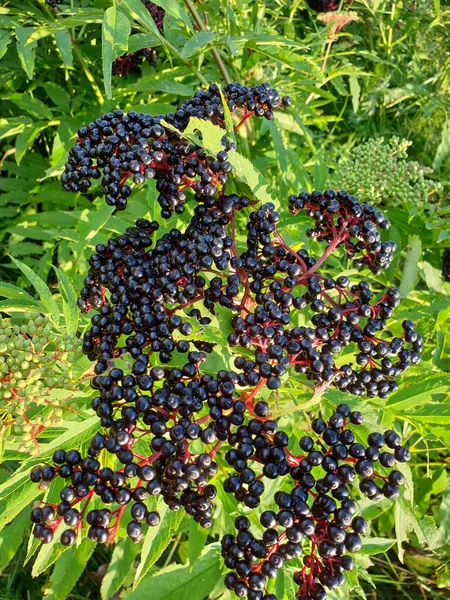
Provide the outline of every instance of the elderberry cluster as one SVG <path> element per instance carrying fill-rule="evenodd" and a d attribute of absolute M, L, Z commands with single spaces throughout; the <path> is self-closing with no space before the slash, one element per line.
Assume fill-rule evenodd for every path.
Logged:
<path fill-rule="evenodd" d="M 95 309 L 81 349 L 94 364 L 92 409 L 97 413 L 102 430 L 93 437 L 84 455 L 79 449 L 55 451 L 52 464 L 35 466 L 30 478 L 44 487 L 57 476 L 65 480 L 58 504 L 42 505 L 33 510 L 34 536 L 48 543 L 61 523 L 67 526 L 60 538 L 63 544 L 73 544 L 86 520 L 88 537 L 100 543 L 113 541 L 122 518 L 126 519 L 128 536 L 138 543 L 146 527 L 158 525 L 159 515 L 145 503 L 150 496 L 159 497 L 173 512 L 182 508 L 204 528 L 212 525 L 219 470 L 215 457 L 220 450 L 228 466 L 222 488 L 250 509 L 260 506 L 267 481 L 287 478 L 292 492 L 276 494 L 277 512 L 263 512 L 262 524 L 267 530 L 262 540 L 252 537 L 246 519 L 239 520 L 237 538 L 226 536 L 223 544 L 225 563 L 236 572 L 227 577 L 227 585 L 240 596 L 267 600 L 266 583 L 284 561 L 299 557 L 307 545 L 308 555 L 303 570 L 296 575 L 300 598 L 323 598 L 323 588 L 342 584 L 342 571 L 352 566 L 346 553 L 357 550 L 362 523 L 346 516 L 356 511 L 350 497 L 350 484 L 360 477 L 359 490 L 370 498 L 395 498 L 404 479 L 399 471 L 387 471 L 409 458 L 396 433 L 370 434 L 364 447 L 353 433 L 351 425 L 360 425 L 363 416 L 342 404 L 327 422 L 317 418 L 312 424 L 314 435 L 301 438 L 302 455 L 294 455 L 289 437 L 272 417 L 270 400 L 257 397 L 263 387 L 276 391 L 292 370 L 314 384 L 333 385 L 352 394 L 385 397 L 396 389 L 395 377 L 419 360 L 422 341 L 409 320 L 404 321 L 399 336 L 388 340 L 387 323 L 400 299 L 394 288 L 381 292 L 377 301 L 368 283 L 322 274 L 328 256 L 342 248 L 358 268 L 378 272 L 389 265 L 395 244 L 382 241 L 378 230 L 390 226 L 381 213 L 344 192 L 304 193 L 289 198 L 288 206 L 297 219 L 313 218 L 312 236 L 323 254 L 290 248 L 278 228 L 280 216 L 271 202 L 251 211 L 252 200 L 224 190 L 228 175 L 232 176 L 232 148 L 228 145 L 214 157 L 162 124 L 163 117 L 116 111 L 81 129 L 62 178 L 64 190 L 87 191 L 91 178 L 101 178 L 107 202 L 122 209 L 133 189 L 126 182 L 133 172 L 135 184 L 155 176 L 164 218 L 181 211 L 190 195 L 197 201 L 184 231 L 174 228 L 157 239 L 158 222 L 142 219 L 106 244 L 97 245 L 78 302 L 83 313 Z M 239 120 L 238 127 L 253 114 L 271 119 L 276 105 L 290 105 L 266 84 L 250 88 L 232 84 L 223 89 L 231 113 Z M 184 129 L 192 115 L 223 126 L 223 106 L 218 88 L 212 85 L 208 92 L 200 93 L 164 119 Z M 227 344 L 233 349 L 234 363 L 217 370 L 219 332 L 206 336 L 216 316 L 232 328 Z M 239 222 L 247 222 L 247 239 L 236 230 Z M 236 233 L 245 247 L 236 248 Z M 236 219 L 241 210 L 246 218 Z M 381 450 L 385 443 L 392 452 Z"/>
<path fill-rule="evenodd" d="M 156 62 L 156 48 L 148 47 L 150 48 L 143 48 L 137 51 L 126 54 L 115 59 L 112 65 L 112 74 L 126 77 L 131 73 L 138 73 L 140 64 L 142 58 L 146 59 L 150 66 L 155 66 Z M 162 32 L 165 13 L 164 9 L 148 0 L 141 0 L 145 7 L 148 11 L 159 31 Z M 135 28 L 131 28 L 131 36 L 140 33 L 139 29 Z"/>
<path fill-rule="evenodd" d="M 163 119 L 183 132 L 191 116 L 211 120 L 216 124 L 223 126 L 224 113 L 219 88 L 213 84 L 207 92 L 203 92 L 184 104 L 174 113 L 153 117 L 149 115 L 132 111 L 125 115 L 119 110 L 108 113 L 78 131 L 78 142 L 70 152 L 66 166 L 61 178 L 64 191 L 87 192 L 91 185 L 91 180 L 100 179 L 106 202 L 120 210 L 125 209 L 128 198 L 132 192 L 131 181 L 138 186 L 148 179 L 156 179 L 162 217 L 169 218 L 174 211 L 179 214 L 183 212 L 186 199 L 186 192 L 190 187 L 195 193 L 195 199 L 211 208 L 218 200 L 212 198 L 222 190 L 232 169 L 227 152 L 231 147 L 225 139 L 224 148 L 216 157 L 209 157 L 204 149 L 191 143 L 175 132 L 162 124 Z M 224 96 L 234 112 L 242 112 L 245 118 L 254 115 L 273 119 L 273 109 L 280 105 L 287 106 L 291 103 L 287 96 L 280 100 L 278 93 L 267 84 L 250 88 L 234 83 L 226 86 L 223 91 Z"/>
<path fill-rule="evenodd" d="M 274 579 L 286 562 L 303 557 L 303 568 L 294 574 L 294 581 L 299 587 L 296 597 L 305 600 L 323 600 L 326 596 L 325 588 L 335 589 L 346 581 L 342 572 L 353 569 L 352 555 L 362 548 L 361 534 L 367 533 L 368 524 L 362 517 L 356 516 L 357 506 L 351 498 L 350 484 L 359 478 L 359 491 L 374 501 L 384 496 L 393 499 L 399 496 L 404 477 L 400 471 L 392 469 L 397 462 L 407 462 L 410 457 L 408 449 L 401 445 L 400 438 L 394 431 L 368 434 L 367 447 L 358 442 L 351 426 L 361 424 L 363 420 L 361 413 L 350 410 L 349 405 L 341 404 L 327 422 L 319 418 L 312 421 L 312 430 L 315 437 L 305 436 L 300 439 L 300 448 L 304 455 L 294 456 L 286 449 L 289 442 L 287 435 L 277 432 L 278 440 L 272 439 L 284 466 L 279 475 L 289 475 L 292 485 L 290 492 L 278 491 L 274 497 L 276 508 L 262 512 L 259 519 L 264 533 L 259 537 L 252 533 L 249 519 L 243 515 L 235 520 L 237 535 L 224 535 L 222 542 L 222 553 L 226 566 L 232 569 L 225 578 L 226 586 L 239 597 L 247 597 L 251 600 L 275 600 L 276 596 L 266 592 L 269 580 Z M 274 450 L 267 443 L 267 438 L 260 435 L 253 438 L 255 446 L 254 455 L 261 460 Z M 377 461 L 388 475 L 377 473 L 374 467 Z M 393 452 L 382 451 L 384 445 Z M 382 488 L 374 480 L 381 481 Z"/>

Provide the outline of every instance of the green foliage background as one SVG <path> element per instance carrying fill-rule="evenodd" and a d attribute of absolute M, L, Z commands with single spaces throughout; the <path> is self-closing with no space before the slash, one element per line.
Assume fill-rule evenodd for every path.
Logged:
<path fill-rule="evenodd" d="M 89 405 L 91 391 L 85 380 L 90 367 L 72 337 L 86 327 L 87 319 L 78 315 L 75 303 L 94 246 L 123 231 L 139 217 L 159 215 L 153 183 L 135 192 L 125 212 L 114 215 L 94 186 L 88 195 L 62 193 L 58 178 L 78 128 L 117 106 L 154 114 L 170 111 L 202 85 L 223 82 L 225 70 L 232 79 L 251 84 L 266 81 L 294 100 L 290 110 L 277 114 L 275 122 L 255 122 L 239 141 L 239 151 L 265 177 L 285 215 L 285 236 L 293 244 L 308 243 L 285 209 L 288 194 L 335 185 L 382 204 L 393 225 L 391 235 L 400 248 L 392 266 L 375 280 L 379 286 L 397 285 L 404 297 L 396 319 L 413 318 L 426 343 L 423 362 L 402 379 L 400 390 L 386 401 L 353 400 L 376 428 L 399 423 L 412 448 L 411 481 L 415 489 L 393 507 L 382 501 L 362 512 L 376 519 L 358 562 L 359 583 L 354 575 L 343 591 L 330 593 L 331 599 L 364 597 L 374 600 L 450 597 L 450 478 L 448 473 L 450 434 L 450 295 L 450 286 L 441 276 L 442 250 L 450 245 L 450 5 L 448 0 L 349 0 L 343 10 L 325 17 L 310 10 L 304 0 L 205 0 L 198 2 L 168 0 L 157 2 L 167 11 L 161 35 L 139 0 L 71 0 L 54 11 L 41 0 L 11 0 L 0 7 L 0 165 L 2 172 L 0 183 L 0 308 L 3 317 L 0 334 L 0 425 L 0 600 L 78 599 L 184 600 L 229 599 L 222 582 L 217 540 L 228 529 L 237 507 L 226 497 L 213 529 L 205 533 L 180 513 L 165 514 L 160 529 L 147 535 L 141 547 L 124 538 L 112 548 L 95 548 L 88 539 L 65 552 L 56 544 L 40 549 L 29 539 L 29 507 L 40 491 L 28 482 L 29 465 L 50 456 L 56 447 L 82 445 L 98 427 Z M 39 312 L 49 324 L 49 354 L 64 340 L 76 354 L 75 359 L 62 356 L 53 373 L 37 371 L 44 387 L 32 392 L 25 377 L 25 396 L 35 431 L 13 412 L 3 384 L 6 374 L 22 362 L 21 328 L 28 319 L 27 312 Z M 320 405 L 325 410 L 342 400 L 337 391 L 311 397 L 297 389 L 293 380 L 273 401 L 285 427 L 299 438 L 304 411 Z M 124 79 L 110 75 L 114 57 L 146 46 L 157 46 L 157 67 L 142 64 L 141 73 Z M 275 584 L 279 600 L 292 599 L 295 594 L 288 571 Z M 351 274 L 346 263 L 335 260 L 333 267 Z M 214 323 L 209 335 L 215 340 L 222 323 Z M 201 30 L 196 29 L 192 11 L 201 18 Z M 141 33 L 129 37 L 131 23 Z M 55 414 L 45 402 L 49 400 L 59 408 Z M 159 231 L 177 224 L 175 217 Z M 246 168 L 247 181 L 257 176 Z"/>

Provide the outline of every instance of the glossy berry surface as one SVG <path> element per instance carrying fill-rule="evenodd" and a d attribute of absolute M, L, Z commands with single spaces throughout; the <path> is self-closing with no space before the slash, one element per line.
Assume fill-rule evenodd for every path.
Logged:
<path fill-rule="evenodd" d="M 78 304 L 83 313 L 95 311 L 83 336 L 82 351 L 94 364 L 92 408 L 98 417 L 99 429 L 86 449 L 57 449 L 51 463 L 34 467 L 29 478 L 42 486 L 60 476 L 64 481 L 59 503 L 33 509 L 34 536 L 48 543 L 61 522 L 67 526 L 60 541 L 69 546 L 82 530 L 96 543 L 112 543 L 121 524 L 132 541 L 138 543 L 149 528 L 159 526 L 160 516 L 148 500 L 153 496 L 174 512 L 183 509 L 204 529 L 213 524 L 218 484 L 248 510 L 259 508 L 262 537 L 254 534 L 246 515 L 236 519 L 237 534 L 224 536 L 221 555 L 230 571 L 225 584 L 241 598 L 275 600 L 266 587 L 287 561 L 304 561 L 294 577 L 299 598 L 324 599 L 327 590 L 340 586 L 369 526 L 357 513 L 356 497 L 396 499 L 405 480 L 397 464 L 409 461 L 409 452 L 395 431 L 363 433 L 363 414 L 341 403 L 333 413 L 303 421 L 299 444 L 281 428 L 273 413 L 277 393 L 291 376 L 312 390 L 333 387 L 354 396 L 385 398 L 397 389 L 396 377 L 420 360 L 422 340 L 411 321 L 404 320 L 395 337 L 388 323 L 400 301 L 398 289 L 374 290 L 358 271 L 378 275 L 390 265 L 397 246 L 383 237 L 390 224 L 380 211 L 343 191 L 299 192 L 280 204 L 291 220 L 306 227 L 308 248 L 286 243 L 280 213 L 273 202 L 260 203 L 230 190 L 236 146 L 223 135 L 221 151 L 211 153 L 181 136 L 193 117 L 224 128 L 224 108 L 219 87 L 212 85 L 163 117 L 116 110 L 80 129 L 61 180 L 65 190 L 87 192 L 92 180 L 99 179 L 108 204 L 124 210 L 134 187 L 154 178 L 163 218 L 186 211 L 191 216 L 184 229 L 172 228 L 158 236 L 158 222 L 140 218 L 123 233 L 95 247 Z M 266 84 L 249 87 L 233 82 L 221 91 L 238 129 L 251 116 L 273 120 L 275 110 L 287 108 L 292 102 Z M 219 349 L 214 336 L 206 336 L 220 315 L 220 327 L 227 327 L 226 349 L 232 356 L 225 369 L 213 367 Z M 331 278 L 327 264 L 333 254 L 350 261 L 356 276 L 339 273 Z M 278 480 L 273 501 L 264 496 L 269 483 Z M 171 123 L 181 134 L 163 124 Z"/>

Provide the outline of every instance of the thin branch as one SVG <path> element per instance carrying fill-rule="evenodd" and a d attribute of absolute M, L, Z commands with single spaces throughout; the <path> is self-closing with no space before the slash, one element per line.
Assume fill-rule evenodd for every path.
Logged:
<path fill-rule="evenodd" d="M 233 82 L 229 74 L 226 66 L 219 53 L 217 49 L 213 45 L 210 49 L 219 69 L 224 80 L 226 84 Z M 191 0 L 184 0 L 186 5 L 190 12 L 192 16 L 195 23 L 196 29 L 199 31 L 207 31 L 207 28 L 205 24 L 202 20 L 196 8 Z"/>

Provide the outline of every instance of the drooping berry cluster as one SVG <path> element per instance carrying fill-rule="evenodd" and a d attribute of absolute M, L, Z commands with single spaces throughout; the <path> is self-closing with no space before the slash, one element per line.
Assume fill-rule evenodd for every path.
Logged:
<path fill-rule="evenodd" d="M 37 313 L 25 314 L 23 318 L 0 319 L 0 435 L 6 435 L 5 430 L 10 427 L 14 433 L 20 434 L 21 441 L 17 451 L 33 455 L 38 454 L 39 448 L 36 439 L 46 428 L 57 425 L 62 419 L 66 408 L 70 409 L 68 398 L 52 397 L 52 391 L 56 389 L 77 390 L 76 380 L 71 371 L 71 365 L 80 346 L 80 341 L 74 334 L 54 333 L 50 319 Z"/>
<path fill-rule="evenodd" d="M 125 77 L 131 73 L 138 73 L 142 58 L 146 59 L 149 65 L 155 66 L 156 62 L 156 49 L 151 47 L 143 48 L 135 52 L 131 52 L 115 59 L 112 65 L 112 74 Z M 162 33 L 165 13 L 164 9 L 148 0 L 142 0 L 142 2 L 150 14 L 158 30 Z M 131 28 L 131 36 L 140 33 L 139 29 Z"/>
<path fill-rule="evenodd" d="M 343 404 L 328 421 L 313 420 L 315 439 L 305 436 L 300 444 L 305 455 L 293 455 L 289 437 L 272 417 L 270 402 L 257 397 L 264 386 L 275 391 L 292 369 L 314 383 L 334 385 L 353 394 L 385 397 L 396 388 L 395 377 L 419 359 L 421 340 L 409 321 L 403 322 L 403 333 L 387 342 L 381 338 L 400 296 L 395 288 L 385 291 L 376 302 L 367 282 L 351 283 L 344 274 L 334 279 L 320 273 L 329 255 L 342 247 L 358 267 L 378 272 L 389 265 L 395 244 L 381 241 L 378 230 L 389 226 L 381 213 L 343 192 L 305 193 L 289 198 L 289 210 L 301 220 L 304 213 L 315 221 L 311 236 L 327 246 L 320 256 L 290 247 L 281 235 L 274 205 L 269 203 L 248 213 L 246 220 L 234 218 L 253 204 L 249 198 L 228 193 L 223 187 L 232 171 L 228 142 L 215 158 L 162 125 L 162 118 L 115 111 L 82 129 L 62 179 L 64 189 L 87 190 L 91 179 L 102 175 L 107 202 L 123 209 L 132 189 L 125 184 L 132 171 L 138 185 L 148 169 L 156 178 L 163 217 L 181 211 L 190 194 L 197 202 L 185 231 L 173 229 L 153 242 L 159 224 L 141 218 L 123 234 L 97 246 L 78 302 L 82 311 L 97 310 L 83 339 L 83 351 L 95 364 L 91 385 L 97 394 L 91 403 L 103 429 L 91 441 L 85 456 L 77 450 L 57 450 L 52 465 L 35 466 L 30 478 L 37 482 L 48 482 L 58 476 L 66 480 L 58 504 L 41 506 L 33 511 L 34 535 L 48 543 L 61 522 L 67 525 L 60 542 L 72 545 L 87 520 L 89 537 L 98 542 L 113 542 L 121 519 L 130 504 L 127 534 L 138 543 L 146 525 L 155 526 L 160 517 L 145 504 L 149 496 L 160 496 L 171 510 L 185 509 L 203 528 L 211 526 L 218 471 L 215 455 L 221 450 L 229 467 L 223 488 L 250 509 L 260 505 L 266 479 L 291 478 L 291 493 L 275 496 L 283 517 L 264 512 L 268 534 L 262 541 L 252 537 L 245 520 L 240 521 L 238 537 L 223 542 L 227 565 L 237 571 L 226 582 L 240 595 L 260 600 L 265 594 L 266 579 L 288 559 L 298 557 L 305 541 L 309 546 L 309 559 L 297 577 L 300 598 L 320 598 L 323 587 L 342 583 L 341 571 L 352 566 L 343 553 L 357 547 L 358 524 L 351 534 L 339 510 L 351 513 L 349 484 L 359 475 L 361 492 L 372 498 L 397 496 L 401 475 L 375 473 L 374 462 L 386 470 L 409 457 L 395 433 L 370 434 L 367 448 L 359 444 L 348 424 L 360 424 L 363 418 Z M 270 119 L 276 104 L 290 105 L 266 84 L 249 89 L 233 83 L 224 89 L 225 100 L 241 125 L 253 113 Z M 218 88 L 212 85 L 208 92 L 198 94 L 164 119 L 183 129 L 192 115 L 223 126 L 223 108 Z M 234 328 L 227 341 L 234 350 L 234 367 L 214 368 L 216 337 L 201 337 L 218 312 L 223 323 Z M 247 221 L 247 239 L 243 249 L 236 248 L 237 224 Z M 93 496 L 98 496 L 105 506 L 88 509 Z M 395 451 L 392 455 L 379 451 L 384 442 Z M 346 348 L 346 365 L 334 360 Z M 100 462 L 110 454 L 107 468 Z"/>
<path fill-rule="evenodd" d="M 292 481 L 290 492 L 278 491 L 274 497 L 276 508 L 262 512 L 259 522 L 265 531 L 261 538 L 253 535 L 248 517 L 238 517 L 235 522 L 237 535 L 224 535 L 222 542 L 222 553 L 226 566 L 233 570 L 225 578 L 226 586 L 239 597 L 247 597 L 251 600 L 273 600 L 274 596 L 266 592 L 269 580 L 274 579 L 285 563 L 303 555 L 303 568 L 295 574 L 294 579 L 299 588 L 297 598 L 304 600 L 323 600 L 326 596 L 325 588 L 334 589 L 343 584 L 345 579 L 342 572 L 353 569 L 353 560 L 350 555 L 361 549 L 362 543 L 360 535 L 366 533 L 368 525 L 364 519 L 355 515 L 357 507 L 351 496 L 350 485 L 359 478 L 359 491 L 374 501 L 384 496 L 393 499 L 399 496 L 401 486 L 405 480 L 401 472 L 392 469 L 397 462 L 407 462 L 410 457 L 409 451 L 400 444 L 400 437 L 393 431 L 369 434 L 366 447 L 357 441 L 350 425 L 362 425 L 362 413 L 352 411 L 346 404 L 341 404 L 327 422 L 319 418 L 312 421 L 313 436 L 303 436 L 300 441 L 300 448 L 304 455 L 294 456 L 286 449 L 289 439 L 278 431 L 278 441 L 273 440 L 280 456 L 286 464 L 284 470 Z M 255 445 L 254 456 L 260 460 L 268 449 L 267 439 L 259 434 L 260 441 Z M 386 475 L 376 472 L 373 465 L 378 462 L 381 466 Z M 381 451 L 384 445 L 394 452 Z M 382 488 L 374 480 L 381 481 Z"/>
<path fill-rule="evenodd" d="M 211 207 L 215 205 L 217 192 L 221 193 L 232 168 L 226 150 L 231 147 L 225 142 L 224 150 L 219 152 L 215 158 L 211 157 L 201 148 L 191 143 L 161 123 L 163 119 L 180 130 L 184 130 L 191 115 L 210 120 L 219 125 L 223 125 L 223 108 L 219 88 L 212 84 L 208 91 L 183 104 L 175 113 L 153 117 L 144 113 L 129 112 L 126 116 L 119 110 L 105 114 L 94 122 L 79 130 L 77 144 L 70 152 L 61 180 L 64 190 L 86 192 L 91 185 L 91 179 L 100 179 L 107 204 L 123 210 L 132 191 L 129 180 L 138 186 L 147 179 L 156 178 L 162 217 L 168 218 L 174 212 L 183 213 L 188 188 L 194 189 L 196 200 Z M 290 99 L 286 97 L 281 101 L 276 91 L 265 84 L 251 88 L 235 83 L 226 86 L 223 91 L 226 101 L 232 104 L 233 112 L 241 112 L 244 120 L 254 114 L 272 119 L 274 108 L 280 104 L 289 105 Z"/>

